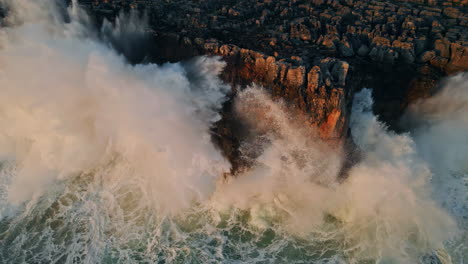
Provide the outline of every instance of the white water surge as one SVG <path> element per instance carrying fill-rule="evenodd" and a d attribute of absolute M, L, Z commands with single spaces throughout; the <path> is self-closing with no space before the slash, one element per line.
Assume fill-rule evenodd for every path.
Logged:
<path fill-rule="evenodd" d="M 436 261 L 462 263 L 467 259 L 467 236 L 468 92 L 466 77 L 457 76 L 449 80 L 437 95 L 412 106 L 407 118 L 413 126 L 410 134 L 399 135 L 388 131 L 371 112 L 372 100 L 370 90 L 365 89 L 356 95 L 351 121 L 353 139 L 362 151 L 362 159 L 352 167 L 346 180 L 339 184 L 337 180 L 346 153 L 322 142 L 291 114 L 282 102 L 274 101 L 259 87 L 250 87 L 239 93 L 236 102 L 236 113 L 260 133 L 256 139 L 243 147 L 244 151 L 260 150 L 253 167 L 234 177 L 223 177 L 231 167 L 211 141 L 209 131 L 230 88 L 217 78 L 225 64 L 216 58 L 201 57 L 185 63 L 130 65 L 107 44 L 100 41 L 88 29 L 86 15 L 75 6 L 69 10 L 71 23 L 64 23 L 51 0 L 4 0 L 11 8 L 10 27 L 1 29 L 0 50 L 0 231 L 0 263 L 384 263 L 414 263 Z M 114 41 L 119 39 L 117 28 L 112 34 Z"/>

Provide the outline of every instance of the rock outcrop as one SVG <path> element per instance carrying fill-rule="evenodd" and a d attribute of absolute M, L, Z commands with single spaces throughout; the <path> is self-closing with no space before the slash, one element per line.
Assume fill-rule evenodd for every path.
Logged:
<path fill-rule="evenodd" d="M 219 55 L 226 59 L 227 65 L 222 77 L 235 87 L 248 85 L 253 82 L 264 86 L 276 97 L 281 98 L 307 116 L 308 124 L 317 128 L 321 137 L 328 139 L 341 139 L 347 135 L 347 121 L 354 91 L 366 87 L 373 88 L 376 103 L 374 111 L 394 129 L 398 129 L 395 122 L 404 110 L 407 104 L 419 96 L 425 96 L 442 76 L 468 70 L 468 0 L 293 0 L 283 1 L 261 0 L 256 1 L 240 0 L 166 0 L 162 1 L 140 0 L 80 0 L 81 4 L 93 12 L 99 20 L 105 17 L 112 20 L 120 10 L 144 10 L 149 18 L 151 33 L 154 38 L 154 50 L 149 52 L 151 61 L 177 61 L 204 54 Z M 224 134 L 235 137 L 232 131 Z"/>

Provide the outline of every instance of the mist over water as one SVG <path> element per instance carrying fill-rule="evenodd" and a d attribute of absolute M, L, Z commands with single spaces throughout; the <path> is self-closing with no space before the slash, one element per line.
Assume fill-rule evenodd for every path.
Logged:
<path fill-rule="evenodd" d="M 458 263 L 465 263 L 468 259 L 468 156 L 468 77 L 466 73 L 448 78 L 441 83 L 441 88 L 435 95 L 428 99 L 419 101 L 410 106 L 406 114 L 403 118 L 403 123 L 410 128 L 411 134 L 415 141 L 417 150 L 422 159 L 428 164 L 432 173 L 431 184 L 433 196 L 439 202 L 457 219 L 460 230 L 456 240 L 450 244 L 458 258 Z"/>
<path fill-rule="evenodd" d="M 212 143 L 209 132 L 230 89 L 217 78 L 225 64 L 217 58 L 199 57 L 187 62 L 160 65 L 150 64 L 131 65 L 117 53 L 129 48 L 127 44 L 116 46 L 123 34 L 144 36 L 137 23 L 104 24 L 101 38 L 90 30 L 87 17 L 76 5 L 68 9 L 68 20 L 58 13 L 54 1 L 2 1 L 13 8 L 8 27 L 0 30 L 0 228 L 0 263 L 360 263 L 429 263 L 438 259 L 443 263 L 465 263 L 467 256 L 468 93 L 467 76 L 450 77 L 436 95 L 411 106 L 405 118 L 410 133 L 394 134 L 373 115 L 371 90 L 365 88 L 355 96 L 351 121 L 352 137 L 362 152 L 362 159 L 349 170 L 347 179 L 338 184 L 338 178 L 346 152 L 323 142 L 280 101 L 272 100 L 262 88 L 254 86 L 245 89 L 236 96 L 236 113 L 249 125 L 256 136 L 240 148 L 244 153 L 257 151 L 253 166 L 236 177 L 225 177 L 231 166 Z"/>

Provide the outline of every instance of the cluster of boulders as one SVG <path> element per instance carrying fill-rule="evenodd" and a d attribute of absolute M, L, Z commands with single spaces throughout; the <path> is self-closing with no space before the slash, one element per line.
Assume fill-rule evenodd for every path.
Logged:
<path fill-rule="evenodd" d="M 84 4 L 100 12 L 115 12 L 121 7 L 145 8 L 151 18 L 151 26 L 155 31 L 170 32 L 194 38 L 214 38 L 225 44 L 232 44 L 273 56 L 279 60 L 285 60 L 301 65 L 311 64 L 311 60 L 319 56 L 339 57 L 349 60 L 359 57 L 382 63 L 394 64 L 401 63 L 429 64 L 448 74 L 468 69 L 468 18 L 466 10 L 467 0 L 414 0 L 410 1 L 376 0 L 299 0 L 283 1 L 261 0 L 257 1 L 241 0 L 210 0 L 206 1 L 188 0 L 171 1 L 127 0 L 80 0 Z"/>
<path fill-rule="evenodd" d="M 360 57 L 383 63 L 428 63 L 444 71 L 451 73 L 468 68 L 468 20 L 463 1 L 444 1 L 439 7 L 436 0 L 429 5 L 393 1 L 383 1 L 351 0 L 275 1 L 266 0 L 262 1 L 227 1 L 209 2 L 202 4 L 197 1 L 184 1 L 184 3 L 169 3 L 165 9 L 164 4 L 154 3 L 153 9 L 160 11 L 153 13 L 153 26 L 170 28 L 184 35 L 215 38 L 226 44 L 233 44 L 301 64 L 307 64 L 318 55 L 347 58 Z"/>
<path fill-rule="evenodd" d="M 388 63 L 428 63 L 448 73 L 460 71 L 468 68 L 468 17 L 466 11 L 467 0 L 438 1 L 434 0 L 393 1 L 389 0 L 302 0 L 281 1 L 263 0 L 256 1 L 242 0 L 211 0 L 205 1 L 189 0 L 169 1 L 129 0 L 81 0 L 82 4 L 86 5 L 100 12 L 115 12 L 123 7 L 145 8 L 151 18 L 152 28 L 157 31 L 171 32 L 194 38 L 214 38 L 225 44 L 231 44 L 257 51 L 282 59 L 303 64 L 310 64 L 310 60 L 318 55 L 348 58 L 363 57 L 377 62 Z"/>

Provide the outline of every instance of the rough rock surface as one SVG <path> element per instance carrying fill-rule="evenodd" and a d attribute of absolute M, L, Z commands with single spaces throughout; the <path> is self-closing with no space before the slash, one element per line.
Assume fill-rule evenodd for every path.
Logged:
<path fill-rule="evenodd" d="M 393 128 L 398 130 L 396 121 L 408 103 L 422 96 L 427 96 L 441 77 L 468 69 L 468 0 L 270 0 L 163 0 L 159 1 L 143 0 L 80 0 L 80 3 L 95 13 L 98 21 L 104 17 L 112 20 L 121 9 L 145 10 L 149 18 L 155 49 L 148 55 L 152 61 L 179 61 L 196 55 L 209 54 L 222 56 L 228 63 L 222 76 L 224 80 L 235 85 L 245 86 L 253 82 L 264 86 L 275 96 L 283 99 L 300 112 L 306 115 L 309 125 L 317 127 L 321 137 L 328 139 L 342 139 L 347 133 L 347 122 L 354 92 L 364 87 L 373 88 L 376 103 L 374 111 Z M 235 153 L 237 133 L 233 133 L 229 106 L 225 108 L 224 118 L 218 125 L 216 133 L 226 138 L 232 137 L 230 148 Z"/>

